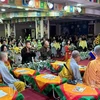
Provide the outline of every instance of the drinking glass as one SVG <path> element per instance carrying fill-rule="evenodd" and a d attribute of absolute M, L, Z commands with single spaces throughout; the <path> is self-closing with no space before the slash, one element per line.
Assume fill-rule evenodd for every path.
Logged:
<path fill-rule="evenodd" d="M 94 91 L 95 87 L 95 83 L 96 84 L 94 80 L 91 80 L 91 84 L 90 82 L 91 86 L 91 87 Z"/>

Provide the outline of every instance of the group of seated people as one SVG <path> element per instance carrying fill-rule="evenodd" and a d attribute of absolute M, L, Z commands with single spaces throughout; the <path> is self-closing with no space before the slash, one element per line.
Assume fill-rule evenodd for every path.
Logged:
<path fill-rule="evenodd" d="M 59 76 L 64 77 L 62 78 L 66 78 L 70 80 L 74 80 L 79 83 L 85 83 L 87 85 L 91 86 L 92 82 L 93 83 L 95 84 L 95 88 L 100 88 L 100 67 L 99 69 L 100 65 L 100 45 L 99 45 L 94 48 L 94 52 L 96 56 L 96 58 L 94 60 L 90 61 L 86 68 L 86 70 L 83 76 L 83 79 L 82 77 L 79 70 L 79 66 L 78 64 L 80 60 L 80 55 L 78 51 L 76 50 L 73 51 L 71 57 L 71 59 L 66 62 L 67 68 L 65 66 L 59 74 Z"/>
<path fill-rule="evenodd" d="M 94 52 L 96 56 L 96 59 L 93 60 L 89 62 L 89 63 L 84 74 L 83 79 L 82 77 L 79 70 L 79 66 L 78 64 L 81 58 L 80 59 L 80 55 L 79 51 L 75 50 L 71 53 L 71 58 L 66 61 L 66 67 L 63 67 L 62 71 L 58 74 L 61 77 L 66 78 L 70 80 L 74 80 L 80 83 L 86 83 L 87 85 L 91 85 L 92 80 L 93 81 L 95 82 L 95 86 L 98 88 L 100 88 L 100 78 L 99 80 L 100 75 L 100 71 L 99 67 L 100 63 L 99 58 L 100 60 L 100 45 L 99 45 L 94 48 Z M 19 80 L 14 78 L 13 75 L 10 74 L 9 69 L 6 65 L 5 61 L 6 63 L 8 60 L 8 54 L 5 49 L 0 52 L 0 73 L 2 78 L 1 82 L 3 82 L 14 89 L 20 92 L 24 90 L 25 88 L 25 83 Z M 32 57 L 35 57 L 36 56 L 34 52 L 33 51 L 32 49 L 31 51 L 31 46 L 29 41 L 27 41 L 25 46 L 21 51 L 22 60 L 22 64 L 30 62 L 32 62 Z M 47 41 L 45 41 L 43 42 L 43 46 L 40 50 L 40 59 L 43 60 L 50 59 L 51 56 L 51 52 L 49 46 L 49 42 Z"/>
<path fill-rule="evenodd" d="M 12 74 L 10 73 L 9 69 L 10 69 L 6 64 L 7 61 L 8 63 L 8 54 L 6 46 L 5 45 L 6 50 L 1 50 L 0 55 L 0 80 L 1 78 L 0 83 L 4 83 L 3 82 L 7 85 L 13 88 L 13 89 L 18 91 L 19 92 L 23 91 L 25 88 L 26 83 L 25 85 L 25 83 L 19 80 L 14 78 Z M 31 50 L 31 46 L 29 40 L 28 42 L 27 40 L 26 45 L 21 51 L 22 60 L 22 64 L 30 62 L 32 62 L 32 57 L 36 56 L 34 55 L 36 54 L 32 51 Z M 46 60 L 48 56 L 49 58 L 50 56 L 50 49 L 48 48 L 49 44 L 48 40 L 47 42 L 46 40 L 44 43 L 44 46 L 42 47 L 40 51 L 42 56 L 41 57 L 42 60 Z"/>

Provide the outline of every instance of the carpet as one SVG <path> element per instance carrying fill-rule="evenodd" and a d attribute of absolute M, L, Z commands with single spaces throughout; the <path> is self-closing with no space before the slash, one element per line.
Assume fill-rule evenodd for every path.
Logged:
<path fill-rule="evenodd" d="M 23 100 L 51 100 L 46 96 L 45 96 L 31 89 L 27 88 L 26 90 L 21 93 L 23 94 L 25 99 Z"/>
<path fill-rule="evenodd" d="M 84 60 L 81 60 L 79 63 L 79 65 L 87 66 L 88 64 L 91 60 L 86 60 L 88 59 Z"/>

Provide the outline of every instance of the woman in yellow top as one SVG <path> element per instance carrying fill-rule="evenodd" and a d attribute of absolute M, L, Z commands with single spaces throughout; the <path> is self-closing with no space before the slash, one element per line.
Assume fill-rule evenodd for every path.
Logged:
<path fill-rule="evenodd" d="M 56 50 L 60 49 L 60 43 L 55 40 L 53 45 L 56 49 Z"/>
<path fill-rule="evenodd" d="M 60 47 L 61 49 L 60 43 L 55 40 L 55 41 L 53 45 L 53 46 L 56 50 L 57 52 L 57 56 L 61 55 L 60 54 Z"/>
<path fill-rule="evenodd" d="M 79 40 L 79 48 L 80 46 L 83 50 L 86 49 L 87 49 L 87 41 L 81 38 Z"/>

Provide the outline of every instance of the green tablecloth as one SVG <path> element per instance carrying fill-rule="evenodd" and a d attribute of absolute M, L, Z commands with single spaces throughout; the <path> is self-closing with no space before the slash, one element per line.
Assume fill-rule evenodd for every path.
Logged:
<path fill-rule="evenodd" d="M 24 96 L 20 93 L 17 94 L 19 95 L 17 95 L 15 100 L 24 100 Z M 13 98 L 13 100 L 14 100 L 14 99 Z"/>

